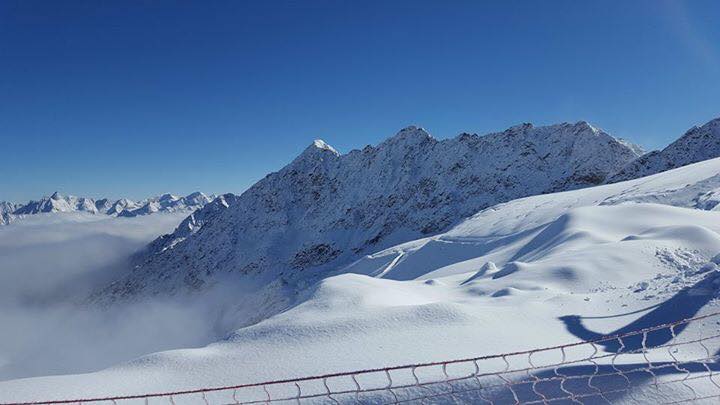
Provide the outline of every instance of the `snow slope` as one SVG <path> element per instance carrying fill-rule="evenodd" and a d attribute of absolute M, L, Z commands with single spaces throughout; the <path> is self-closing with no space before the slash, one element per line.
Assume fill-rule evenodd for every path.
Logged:
<path fill-rule="evenodd" d="M 579 190 L 523 198 L 486 208 L 444 233 L 391 247 L 364 257 L 301 292 L 292 308 L 251 326 L 237 329 L 226 339 L 206 347 L 156 353 L 95 373 L 15 380 L 0 383 L 0 399 L 12 400 L 135 393 L 215 386 L 372 367 L 484 355 L 559 344 L 586 338 L 585 330 L 605 333 L 673 320 L 718 310 L 716 299 L 720 245 L 720 212 L 708 196 L 720 191 L 720 159 L 714 159 L 640 179 Z M 652 397 L 622 397 L 617 403 L 644 403 Z M 681 332 L 686 336 L 695 336 L 703 331 L 698 326 Z M 717 342 L 708 349 L 717 351 Z"/>
<path fill-rule="evenodd" d="M 496 245 L 505 247 L 516 238 L 521 238 L 518 243 L 524 243 L 541 234 L 541 240 L 547 240 L 553 234 L 544 228 L 553 225 L 550 229 L 557 230 L 574 223 L 576 214 L 571 210 L 578 207 L 652 203 L 714 211 L 719 208 L 720 176 L 718 158 L 668 172 L 630 181 L 569 192 L 529 197 L 494 206 L 482 211 L 445 233 L 394 247 L 367 257 L 350 266 L 344 270 L 403 280 L 414 278 L 414 274 L 425 274 L 429 268 L 444 268 L 445 262 L 423 260 L 427 258 L 447 258 L 447 254 L 433 254 L 435 250 L 469 249 L 476 255 L 478 246 L 483 246 L 481 252 Z M 490 260 L 501 263 L 511 257 L 507 251 L 505 255 L 494 254 Z M 579 236 L 604 239 L 595 233 L 586 235 L 578 230 Z M 549 223 L 549 218 L 556 218 L 553 224 Z M 594 226 L 599 228 L 603 219 Z M 653 218 L 642 216 L 649 222 Z M 524 256 L 517 256 L 518 261 Z M 661 222 L 662 214 L 660 218 L 655 220 Z"/>
<path fill-rule="evenodd" d="M 657 173 L 674 168 L 720 156 L 720 118 L 716 118 L 699 127 L 695 126 L 687 131 L 683 136 L 660 151 L 653 151 L 642 156 L 629 164 L 617 173 L 612 175 L 607 181 L 609 183 L 627 180 Z"/>

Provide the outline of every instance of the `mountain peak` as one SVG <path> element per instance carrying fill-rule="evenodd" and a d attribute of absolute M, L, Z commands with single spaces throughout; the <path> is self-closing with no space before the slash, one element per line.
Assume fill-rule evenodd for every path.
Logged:
<path fill-rule="evenodd" d="M 574 126 L 575 127 L 582 130 L 588 130 L 594 133 L 597 133 L 601 131 L 599 129 L 588 122 L 584 120 L 582 120 L 575 123 Z"/>
<path fill-rule="evenodd" d="M 205 197 L 207 196 L 203 193 L 199 191 L 196 191 L 186 196 L 186 198 L 191 199 L 199 197 Z"/>
<path fill-rule="evenodd" d="M 58 193 L 60 192 L 56 191 L 50 196 L 50 199 L 54 200 L 58 200 L 62 199 L 62 196 Z"/>
<path fill-rule="evenodd" d="M 299 155 L 294 159 L 295 164 L 299 164 L 302 162 L 309 162 L 320 161 L 329 156 L 336 157 L 341 155 L 336 150 L 324 141 L 320 139 L 316 139 Z"/>
<path fill-rule="evenodd" d="M 530 130 L 534 128 L 534 125 L 531 123 L 524 123 L 516 125 L 515 125 L 508 128 L 505 132 L 518 132 L 523 131 Z"/>
<path fill-rule="evenodd" d="M 163 202 L 174 201 L 179 199 L 180 198 L 170 193 L 166 193 L 159 196 L 158 201 Z"/>
<path fill-rule="evenodd" d="M 412 125 L 400 130 L 397 134 L 383 142 L 384 143 L 396 144 L 403 143 L 417 143 L 425 141 L 433 138 L 424 128 Z"/>
<path fill-rule="evenodd" d="M 201 206 L 206 204 L 213 200 L 213 198 L 208 197 L 208 196 L 201 192 L 197 191 L 186 196 L 184 199 L 187 203 L 195 205 L 201 205 Z"/>
<path fill-rule="evenodd" d="M 424 128 L 413 125 L 410 125 L 400 130 L 394 137 L 412 137 L 414 136 L 419 137 L 430 138 L 431 136 Z"/>
<path fill-rule="evenodd" d="M 340 154 L 331 146 L 321 139 L 315 139 L 309 147 L 309 148 L 313 148 L 330 151 L 336 155 Z"/>

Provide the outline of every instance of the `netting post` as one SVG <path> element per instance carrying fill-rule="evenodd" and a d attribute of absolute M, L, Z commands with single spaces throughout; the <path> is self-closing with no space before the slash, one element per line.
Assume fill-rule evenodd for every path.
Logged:
<path fill-rule="evenodd" d="M 392 389 L 393 383 L 389 370 L 385 369 L 384 371 L 388 380 L 388 385 L 384 388 L 387 390 L 391 393 L 394 398 L 396 404 L 399 400 L 395 393 Z"/>
<path fill-rule="evenodd" d="M 295 398 L 298 405 L 300 405 L 301 401 L 300 401 L 302 394 L 301 388 L 299 384 L 296 381 L 294 384 L 296 388 L 297 392 L 297 394 Z"/>

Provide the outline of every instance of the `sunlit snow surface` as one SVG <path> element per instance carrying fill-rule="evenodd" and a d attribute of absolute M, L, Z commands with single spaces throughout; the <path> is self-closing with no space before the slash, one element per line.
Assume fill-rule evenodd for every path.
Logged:
<path fill-rule="evenodd" d="M 637 180 L 580 190 L 525 198 L 488 208 L 443 234 L 399 245 L 362 259 L 304 291 L 297 306 L 254 325 L 237 330 L 226 339 L 203 348 L 176 350 L 148 355 L 99 372 L 0 382 L 0 399 L 7 400 L 97 396 L 188 389 L 392 365 L 470 357 L 566 343 L 585 338 L 576 331 L 570 334 L 561 316 L 612 316 L 583 321 L 584 328 L 606 334 L 630 325 L 644 315 L 653 314 L 657 322 L 716 311 L 715 288 L 689 288 L 715 275 L 716 265 L 710 261 L 720 252 L 720 212 L 713 210 L 720 186 L 720 158 Z M 672 302 L 667 312 L 653 312 L 653 304 Z M 48 331 L 35 342 L 53 342 L 54 335 Z M 703 331 L 689 328 L 684 334 L 697 334 Z M 140 338 L 146 332 L 139 327 L 135 332 Z M 690 291 L 687 302 L 679 292 Z M 188 324 L 186 333 L 198 333 Z M 168 335 L 183 333 L 169 329 Z"/>

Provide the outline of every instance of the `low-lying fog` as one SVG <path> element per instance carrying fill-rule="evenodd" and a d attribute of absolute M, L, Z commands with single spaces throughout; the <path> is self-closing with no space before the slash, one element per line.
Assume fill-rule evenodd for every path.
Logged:
<path fill-rule="evenodd" d="M 131 218 L 116 218 L 84 214 L 53 214 L 32 216 L 7 226 L 0 226 L 0 380 L 42 375 L 74 373 L 93 371 L 151 352 L 174 348 L 203 345 L 217 338 L 213 332 L 213 319 L 205 305 L 189 305 L 181 300 L 157 300 L 121 305 L 106 310 L 80 304 L 92 289 L 114 278 L 116 273 L 127 269 L 127 257 L 161 234 L 170 232 L 187 214 L 174 213 Z"/>

